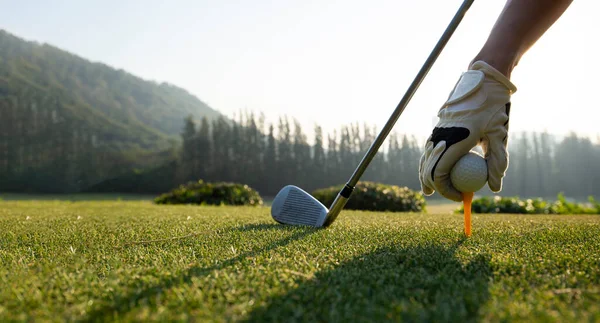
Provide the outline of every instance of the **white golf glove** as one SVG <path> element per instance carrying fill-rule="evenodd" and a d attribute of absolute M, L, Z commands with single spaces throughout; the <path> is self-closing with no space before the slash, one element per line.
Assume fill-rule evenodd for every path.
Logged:
<path fill-rule="evenodd" d="M 461 193 L 453 187 L 450 178 L 450 173 L 455 163 L 477 145 L 481 145 L 488 165 L 488 185 L 493 192 L 499 192 L 502 188 L 502 180 L 508 167 L 507 138 L 511 96 L 517 89 L 504 75 L 483 61 L 476 61 L 468 70 L 462 74 L 447 100 L 438 113 L 439 121 L 426 143 L 425 150 L 420 160 L 419 176 L 423 193 L 428 197 L 436 191 L 447 199 L 459 202 L 463 199 Z"/>

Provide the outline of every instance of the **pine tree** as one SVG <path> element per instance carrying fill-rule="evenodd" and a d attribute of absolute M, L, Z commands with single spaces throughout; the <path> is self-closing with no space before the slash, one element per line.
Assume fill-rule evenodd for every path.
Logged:
<path fill-rule="evenodd" d="M 256 148 L 258 153 L 258 157 L 257 161 L 258 163 L 257 168 L 257 172 L 264 178 L 267 173 L 267 169 L 265 165 L 265 161 L 266 157 L 265 155 L 267 146 L 267 134 L 265 130 L 265 114 L 261 112 L 258 119 L 257 126 L 257 144 Z M 259 185 L 263 185 L 265 183 L 261 180 L 258 182 L 262 184 Z"/>
<path fill-rule="evenodd" d="M 545 131 L 540 134 L 540 153 L 542 176 L 543 193 L 543 197 L 555 196 L 558 192 L 556 189 L 555 179 L 556 175 L 556 170 L 554 162 L 554 158 L 552 148 L 553 145 L 551 136 Z"/>
<path fill-rule="evenodd" d="M 18 107 L 15 114 L 15 134 L 16 134 L 15 138 L 16 144 L 15 148 L 16 152 L 16 169 L 19 174 L 24 171 L 23 167 L 25 163 L 25 148 L 26 144 L 25 131 L 25 119 L 26 119 L 24 103 L 22 97 L 17 97 L 17 105 Z"/>
<path fill-rule="evenodd" d="M 243 149 L 245 140 L 244 136 L 242 132 L 242 123 L 238 120 L 233 123 L 228 143 L 227 144 L 229 148 L 232 163 L 229 168 L 231 180 L 237 182 L 241 182 L 241 178 L 244 174 L 245 162 L 243 154 Z M 232 119 L 235 120 L 235 113 Z M 242 118 L 240 113 L 240 120 Z"/>
<path fill-rule="evenodd" d="M 212 170 L 212 147 L 210 137 L 210 127 L 208 119 L 205 115 L 201 120 L 201 124 L 197 132 L 195 143 L 196 143 L 195 151 L 196 159 L 194 163 L 195 169 L 197 169 L 197 178 L 208 180 L 207 179 Z"/>
<path fill-rule="evenodd" d="M 595 155 L 593 145 L 590 139 L 583 137 L 585 138 L 580 138 L 578 148 L 578 164 L 576 169 L 575 176 L 581 179 L 580 184 L 576 186 L 578 190 L 574 190 L 573 194 L 582 199 L 590 195 L 595 193 L 593 189 L 594 187 L 594 175 L 592 171 L 594 167 L 599 162 L 594 160 Z"/>
<path fill-rule="evenodd" d="M 544 171 L 542 159 L 543 159 L 542 152 L 541 141 L 536 133 L 532 133 L 533 149 L 533 157 L 535 165 L 535 180 L 536 178 L 535 187 L 535 192 L 539 195 L 545 197 L 546 193 L 544 182 Z"/>
<path fill-rule="evenodd" d="M 213 180 L 226 181 L 232 180 L 229 170 L 232 166 L 232 162 L 230 150 L 230 143 L 231 127 L 228 121 L 223 117 L 221 116 L 213 121 L 212 134 L 213 159 L 212 164 L 214 165 L 213 172 Z"/>
<path fill-rule="evenodd" d="M 181 135 L 183 142 L 183 150 L 182 163 L 184 171 L 183 175 L 186 181 L 196 176 L 196 162 L 197 158 L 196 141 L 196 126 L 194 122 L 193 117 L 191 115 L 185 118 L 185 122 L 184 129 Z"/>
<path fill-rule="evenodd" d="M 529 161 L 530 160 L 529 156 L 530 148 L 529 141 L 527 137 L 527 134 L 523 134 L 519 141 L 519 156 L 518 160 L 519 166 L 519 187 L 518 194 L 525 197 L 530 195 L 529 186 L 529 172 L 530 168 Z"/>
<path fill-rule="evenodd" d="M 278 163 L 277 154 L 277 146 L 276 139 L 274 133 L 274 126 L 270 124 L 268 133 L 267 140 L 264 163 L 266 171 L 265 174 L 266 183 L 266 187 L 265 192 L 268 194 L 272 194 L 276 193 L 278 189 L 282 184 L 278 179 L 277 172 L 276 172 Z"/>
<path fill-rule="evenodd" d="M 358 123 L 354 123 L 349 125 L 349 138 L 348 143 L 349 141 L 350 154 L 351 156 L 349 162 L 349 170 L 353 165 L 357 165 L 359 163 L 361 155 L 361 148 L 363 144 L 363 140 L 362 140 L 360 131 L 360 127 Z"/>
<path fill-rule="evenodd" d="M 405 184 L 402 184 L 402 186 L 406 186 L 414 190 L 420 190 L 419 170 L 419 164 L 421 156 L 423 152 L 417 138 L 413 135 L 409 141 L 410 153 L 410 157 L 407 168 L 408 172 Z"/>
<path fill-rule="evenodd" d="M 293 180 L 295 175 L 297 174 L 293 168 L 294 162 L 292 147 L 292 142 L 291 131 L 288 118 L 284 117 L 279 119 L 278 134 L 278 165 L 277 170 L 279 179 L 285 183 L 289 183 Z"/>
<path fill-rule="evenodd" d="M 333 129 L 333 133 L 328 135 L 328 142 L 326 156 L 326 167 L 327 181 L 333 185 L 338 183 L 338 176 L 335 175 L 339 172 L 341 167 L 340 166 L 341 163 L 339 149 L 339 145 L 337 135 L 337 131 Z"/>
<path fill-rule="evenodd" d="M 386 158 L 385 182 L 389 184 L 398 183 L 401 176 L 401 172 L 402 170 L 400 162 L 398 137 L 397 133 L 394 132 L 389 134 L 388 139 L 388 146 Z"/>
<path fill-rule="evenodd" d="M 376 153 L 374 157 L 370 162 L 367 169 L 365 171 L 362 179 L 366 181 L 373 181 L 377 182 L 381 181 L 381 168 L 382 156 L 384 155 L 385 151 L 384 147 L 380 147 L 380 148 Z M 365 123 L 363 125 L 363 132 L 362 137 L 358 138 L 360 139 L 355 166 L 356 167 L 361 161 L 364 157 L 368 150 L 372 144 L 375 138 L 371 128 Z"/>
<path fill-rule="evenodd" d="M 351 131 L 349 126 L 343 126 L 341 129 L 341 133 L 338 154 L 339 152 L 340 164 L 339 168 L 335 174 L 335 181 L 340 184 L 346 181 L 346 178 L 351 171 L 354 159 L 353 144 L 351 137 Z"/>
<path fill-rule="evenodd" d="M 310 166 L 312 163 L 310 156 L 310 148 L 307 142 L 307 137 L 302 130 L 300 123 L 294 119 L 294 128 L 293 151 L 294 160 L 293 163 L 293 177 L 300 186 L 306 187 L 308 176 L 307 176 L 310 172 Z"/>
<path fill-rule="evenodd" d="M 590 174 L 592 174 L 591 179 L 593 183 L 592 191 L 593 193 L 591 195 L 595 196 L 596 200 L 600 200 L 600 135 L 594 144 L 593 151 L 593 155 L 592 160 L 594 161 L 591 169 L 590 170 Z"/>
<path fill-rule="evenodd" d="M 398 182 L 394 183 L 397 185 L 407 186 L 406 182 L 409 178 L 411 174 L 411 160 L 413 157 L 412 147 L 411 146 L 407 135 L 403 135 L 402 140 L 398 154 L 399 170 L 400 177 Z"/>
<path fill-rule="evenodd" d="M 245 152 L 246 168 L 246 175 L 247 177 L 246 182 L 253 187 L 256 187 L 261 184 L 263 176 L 261 164 L 262 154 L 262 135 L 256 122 L 254 113 L 252 113 L 245 119 L 247 120 L 245 128 L 246 136 Z"/>
<path fill-rule="evenodd" d="M 310 172 L 312 174 L 310 183 L 309 187 L 313 189 L 321 188 L 326 186 L 327 182 L 325 178 L 326 170 L 326 159 L 325 152 L 323 144 L 323 132 L 321 126 L 317 125 L 315 127 L 315 142 L 313 147 L 312 160 L 312 166 Z"/>
<path fill-rule="evenodd" d="M 0 178 L 8 178 L 9 174 L 9 146 L 10 126 L 12 119 L 12 109 L 11 102 L 6 98 L 0 97 Z M 2 188 L 2 184 L 0 184 L 0 188 Z"/>

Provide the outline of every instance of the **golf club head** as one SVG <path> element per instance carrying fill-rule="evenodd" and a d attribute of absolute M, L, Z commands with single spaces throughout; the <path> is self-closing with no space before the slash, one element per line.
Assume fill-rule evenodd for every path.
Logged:
<path fill-rule="evenodd" d="M 271 214 L 274 220 L 283 224 L 322 227 L 325 221 L 328 211 L 324 205 L 311 195 L 297 186 L 291 185 L 287 185 L 281 189 L 274 199 L 271 208 Z"/>

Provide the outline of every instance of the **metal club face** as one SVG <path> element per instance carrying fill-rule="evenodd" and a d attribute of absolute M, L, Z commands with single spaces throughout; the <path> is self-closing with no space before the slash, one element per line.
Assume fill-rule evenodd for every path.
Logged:
<path fill-rule="evenodd" d="M 301 225 L 319 227 L 323 226 L 328 212 L 327 208 L 310 194 L 298 187 L 293 185 L 287 185 L 281 189 L 274 200 L 271 207 L 271 214 L 274 220 L 282 224 Z"/>

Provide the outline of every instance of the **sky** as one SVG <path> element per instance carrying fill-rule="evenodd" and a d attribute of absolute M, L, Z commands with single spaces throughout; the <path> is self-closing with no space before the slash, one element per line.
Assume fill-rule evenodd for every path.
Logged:
<path fill-rule="evenodd" d="M 48 43 L 93 61 L 121 68 L 144 79 L 171 83 L 184 88 L 214 108 L 230 116 L 242 109 L 262 113 L 272 122 L 285 115 L 297 119 L 311 136 L 314 125 L 319 123 L 328 133 L 344 124 L 358 122 L 382 128 L 461 4 L 463 0 L 374 0 L 370 1 L 338 0 L 233 1 L 229 0 L 200 1 L 110 0 L 62 1 L 0 0 L 0 28 L 28 40 Z M 523 58 L 513 73 L 512 80 L 518 89 L 512 98 L 510 132 L 545 130 L 561 135 L 572 131 L 595 138 L 599 135 L 600 103 L 598 99 L 600 68 L 595 60 L 599 51 L 600 5 L 594 1 L 576 1 Z M 461 74 L 484 43 L 505 2 L 486 0 L 474 3 L 394 127 L 397 133 L 427 137 L 433 128 L 437 112 Z"/>

